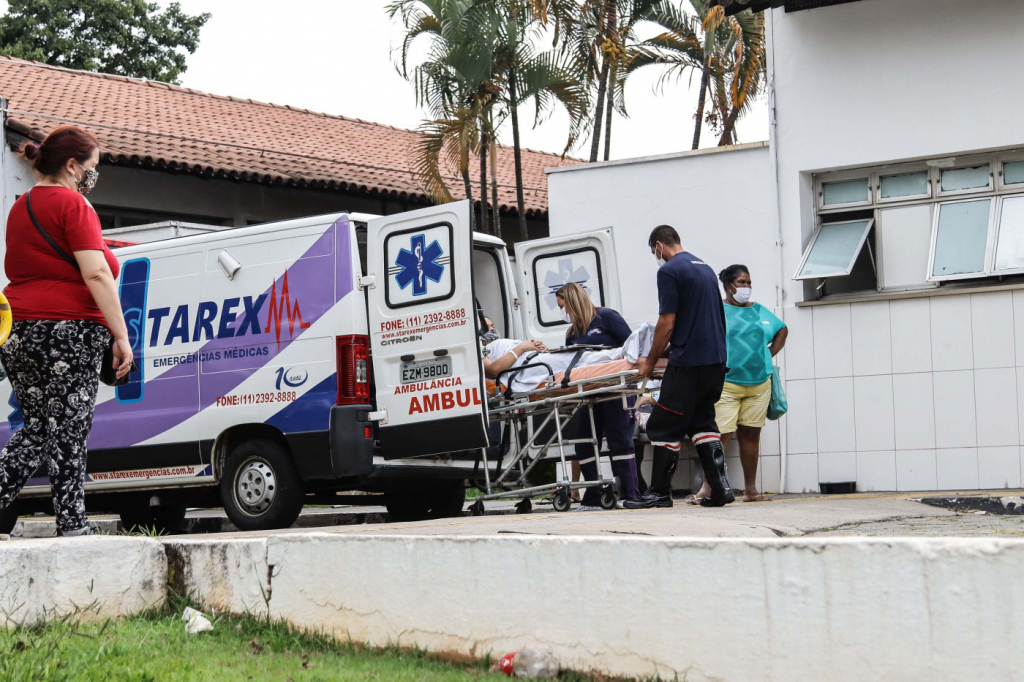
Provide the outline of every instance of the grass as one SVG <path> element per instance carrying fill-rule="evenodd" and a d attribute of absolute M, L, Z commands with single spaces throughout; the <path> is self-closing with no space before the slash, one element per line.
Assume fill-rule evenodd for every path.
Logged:
<path fill-rule="evenodd" d="M 488 661 L 451 662 L 416 651 L 360 647 L 322 634 L 301 632 L 284 623 L 249 617 L 211 617 L 215 630 L 194 635 L 187 634 L 179 613 L 185 604 L 181 599 L 166 608 L 129 618 L 95 624 L 70 617 L 45 625 L 0 630 L 0 680 L 91 682 L 96 681 L 185 681 L 216 680 L 220 682 L 276 680 L 283 682 L 398 680 L 437 682 L 487 679 L 496 681 L 508 678 L 490 673 Z M 559 679 L 580 682 L 592 679 L 568 672 Z"/>

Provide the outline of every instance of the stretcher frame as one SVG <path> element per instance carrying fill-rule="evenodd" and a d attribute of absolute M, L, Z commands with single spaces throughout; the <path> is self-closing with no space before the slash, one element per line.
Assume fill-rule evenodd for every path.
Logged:
<path fill-rule="evenodd" d="M 499 374 L 497 385 L 505 384 L 511 386 L 516 374 L 528 368 L 546 367 L 549 374 L 545 387 L 522 393 L 513 393 L 510 389 L 497 393 L 497 404 L 489 407 L 489 421 L 501 423 L 517 435 L 514 454 L 493 482 L 486 449 L 481 450 L 486 494 L 478 496 L 470 511 L 474 515 L 483 515 L 485 501 L 501 499 L 521 499 L 518 509 L 522 514 L 530 511 L 532 498 L 551 493 L 556 511 L 568 511 L 571 505 L 571 490 L 602 487 L 601 506 L 607 509 L 616 508 L 615 477 L 586 481 L 564 481 L 536 486 L 526 486 L 528 475 L 539 462 L 549 459 L 551 447 L 556 447 L 564 472 L 568 471 L 565 446 L 586 443 L 593 445 L 600 473 L 600 445 L 596 436 L 593 408 L 597 403 L 621 400 L 625 410 L 635 409 L 628 405 L 628 399 L 647 392 L 647 379 L 639 380 L 639 371 L 635 368 L 599 376 L 573 380 L 558 382 L 552 369 L 543 363 L 528 363 Z M 579 411 L 586 409 L 589 418 L 590 438 L 563 438 L 562 429 Z M 554 432 L 542 443 L 536 441 L 550 422 L 554 423 Z M 661 379 L 665 368 L 657 367 L 650 379 Z M 544 417 L 538 426 L 533 424 L 537 417 Z M 525 431 L 526 439 L 517 437 Z"/>

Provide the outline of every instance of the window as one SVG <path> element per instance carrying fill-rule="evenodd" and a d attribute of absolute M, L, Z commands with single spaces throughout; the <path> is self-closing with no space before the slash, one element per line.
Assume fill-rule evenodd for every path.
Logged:
<path fill-rule="evenodd" d="M 942 170 L 940 176 L 940 187 L 941 193 L 948 194 L 990 188 L 992 180 L 990 166 L 986 164 L 960 168 L 946 169 Z"/>
<path fill-rule="evenodd" d="M 814 279 L 849 275 L 865 241 L 874 221 L 869 219 L 822 224 L 814 236 L 794 279 Z"/>
<path fill-rule="evenodd" d="M 821 225 L 807 246 L 795 278 L 806 282 L 805 295 L 810 298 L 871 291 L 902 291 L 936 287 L 953 280 L 978 280 L 981 284 L 986 278 L 1011 276 L 1024 283 L 1024 149 L 986 154 L 962 155 L 865 169 L 843 170 L 814 176 L 817 222 Z"/>
<path fill-rule="evenodd" d="M 451 260 L 452 228 L 448 223 L 443 223 L 424 228 L 420 227 L 390 234 L 384 240 L 384 258 L 388 269 L 385 281 L 385 297 L 389 308 L 397 308 L 448 299 L 454 294 L 455 280 Z"/>
<path fill-rule="evenodd" d="M 854 179 L 822 183 L 821 189 L 822 207 L 828 207 L 862 205 L 870 202 L 870 193 L 869 178 L 863 177 Z"/>
<path fill-rule="evenodd" d="M 549 254 L 536 258 L 533 263 L 534 287 L 538 297 L 538 320 L 541 326 L 549 327 L 565 325 L 561 311 L 557 304 L 556 291 L 567 282 L 574 282 L 580 285 L 588 294 L 595 306 L 603 307 L 603 283 L 601 279 L 600 257 L 596 249 L 588 247 Z"/>
<path fill-rule="evenodd" d="M 927 170 L 915 172 L 880 176 L 879 189 L 879 201 L 913 198 L 927 198 L 930 194 L 930 185 Z"/>
<path fill-rule="evenodd" d="M 1024 272 L 1024 196 L 1016 196 L 1003 199 L 1000 213 L 998 237 L 995 260 L 995 270 L 1004 274 L 1010 271 L 1017 272 Z"/>
<path fill-rule="evenodd" d="M 935 280 L 960 278 L 984 273 L 986 256 L 992 199 L 981 199 L 940 204 L 936 223 L 930 279 Z"/>

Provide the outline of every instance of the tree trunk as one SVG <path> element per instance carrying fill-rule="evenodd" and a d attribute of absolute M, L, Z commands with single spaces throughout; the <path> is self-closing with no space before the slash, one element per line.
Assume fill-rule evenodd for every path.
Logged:
<path fill-rule="evenodd" d="M 513 136 L 513 144 L 516 186 L 518 221 L 521 241 L 528 241 L 528 232 L 525 211 L 525 206 L 520 139 L 517 108 L 517 85 L 515 69 L 509 68 L 509 89 L 510 107 Z"/>
<path fill-rule="evenodd" d="M 492 207 L 492 234 L 499 238 L 501 237 L 500 216 L 500 207 L 498 197 L 497 166 L 497 148 L 496 137 L 493 133 L 489 136 L 491 145 L 490 165 L 491 185 Z"/>
<path fill-rule="evenodd" d="M 471 232 L 475 230 L 475 209 L 473 206 L 473 201 L 472 184 L 469 172 L 468 166 L 462 169 L 462 177 L 464 182 L 466 197 L 470 203 L 470 211 L 469 215 Z"/>
<path fill-rule="evenodd" d="M 604 153 L 603 160 L 608 161 L 610 157 L 610 142 L 612 122 L 613 106 L 613 88 L 608 86 L 607 93 L 606 116 L 604 138 Z"/>
<path fill-rule="evenodd" d="M 487 199 L 487 137 L 486 133 L 481 133 L 480 146 L 480 195 L 481 193 L 479 231 L 484 232 L 488 231 L 489 225 Z"/>
<path fill-rule="evenodd" d="M 706 59 L 702 75 L 698 104 L 696 115 L 696 121 L 692 149 L 698 149 L 699 146 L 704 114 L 704 110 L 706 101 L 706 94 L 710 78 L 710 61 Z"/>
<path fill-rule="evenodd" d="M 735 124 L 737 120 L 739 112 L 739 107 L 733 106 L 725 122 L 724 129 L 719 141 L 719 146 L 723 146 L 735 143 L 734 135 L 735 129 Z"/>
<path fill-rule="evenodd" d="M 597 105 L 594 117 L 592 146 L 589 161 L 595 163 L 598 159 L 603 115 L 606 96 L 608 69 L 607 63 L 603 63 L 600 74 Z"/>

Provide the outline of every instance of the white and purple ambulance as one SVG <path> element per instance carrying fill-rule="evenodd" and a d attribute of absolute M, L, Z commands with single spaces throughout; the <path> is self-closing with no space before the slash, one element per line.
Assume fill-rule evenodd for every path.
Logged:
<path fill-rule="evenodd" d="M 501 434 L 490 427 L 478 332 L 481 310 L 506 338 L 543 338 L 559 344 L 566 330 L 553 291 L 568 280 L 584 284 L 597 305 L 619 306 L 612 228 L 517 244 L 514 264 L 500 239 L 469 231 L 469 202 L 459 202 L 386 217 L 334 214 L 138 244 L 114 251 L 121 263 L 120 295 L 139 370 L 124 387 L 100 387 L 89 449 L 86 486 L 88 510 L 119 512 L 126 526 L 152 524 L 174 527 L 189 506 L 223 506 L 236 527 L 253 530 L 288 527 L 306 503 L 336 504 L 338 491 L 383 491 L 390 515 L 397 519 L 433 518 L 461 513 L 467 482 L 481 479 L 480 449 L 499 445 Z M 45 508 L 50 494 L 44 467 L 29 482 L 17 504 L 21 513 Z M 0 398 L 8 407 L 0 428 L 0 443 L 22 424 L 18 402 L 6 378 L 0 385 Z"/>

